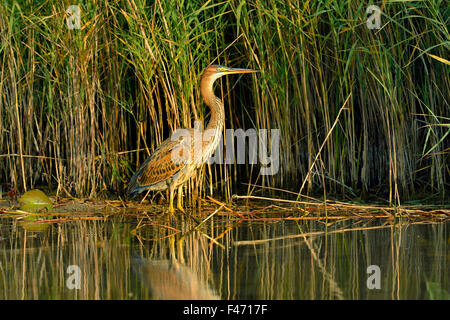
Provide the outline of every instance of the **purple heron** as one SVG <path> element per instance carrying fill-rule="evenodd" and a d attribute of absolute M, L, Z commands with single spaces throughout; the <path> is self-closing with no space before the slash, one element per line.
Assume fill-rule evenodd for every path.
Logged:
<path fill-rule="evenodd" d="M 213 85 L 216 80 L 221 77 L 228 74 L 249 73 L 259 72 L 257 70 L 236 68 L 230 68 L 218 65 L 210 65 L 205 70 L 201 79 L 200 89 L 202 98 L 209 107 L 211 112 L 210 120 L 206 129 L 208 133 L 208 139 L 202 138 L 199 151 L 195 143 L 196 129 L 185 129 L 191 139 L 180 139 L 175 141 L 170 138 L 165 140 L 161 144 L 144 162 L 131 178 L 127 193 L 129 197 L 133 197 L 142 192 L 147 190 L 156 191 L 169 190 L 169 213 L 174 213 L 173 201 L 175 189 L 178 189 L 177 207 L 180 211 L 184 212 L 182 201 L 183 184 L 194 175 L 196 170 L 212 155 L 220 141 L 220 137 L 224 124 L 225 115 L 223 103 L 221 99 L 214 95 Z M 184 161 L 174 161 L 174 155 L 183 150 L 187 150 L 189 157 Z"/>

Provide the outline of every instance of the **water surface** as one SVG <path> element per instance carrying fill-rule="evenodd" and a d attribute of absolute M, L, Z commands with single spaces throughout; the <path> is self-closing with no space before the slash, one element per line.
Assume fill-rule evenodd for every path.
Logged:
<path fill-rule="evenodd" d="M 238 221 L 223 215 L 215 215 L 196 229 L 197 223 L 207 216 L 198 216 L 194 219 L 178 215 L 172 222 L 164 214 L 125 212 L 107 215 L 99 214 L 88 216 L 99 220 L 62 220 L 58 222 L 38 224 L 12 218 L 0 218 L 0 299 L 449 299 L 449 243 L 448 222 L 431 222 L 411 223 L 405 219 L 388 221 L 384 219 L 355 219 L 319 221 Z"/>

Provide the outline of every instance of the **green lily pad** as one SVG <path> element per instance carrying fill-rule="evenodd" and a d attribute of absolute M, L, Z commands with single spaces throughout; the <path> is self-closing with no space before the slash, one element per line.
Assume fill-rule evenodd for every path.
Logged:
<path fill-rule="evenodd" d="M 18 200 L 21 210 L 32 213 L 46 212 L 50 212 L 53 208 L 51 200 L 41 190 L 35 189 L 36 190 L 31 190 L 22 195 Z"/>

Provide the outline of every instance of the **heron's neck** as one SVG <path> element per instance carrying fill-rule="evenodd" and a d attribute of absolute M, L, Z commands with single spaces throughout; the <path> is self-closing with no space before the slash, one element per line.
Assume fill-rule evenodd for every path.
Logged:
<path fill-rule="evenodd" d="M 206 128 L 206 130 L 212 130 L 220 132 L 222 131 L 224 125 L 224 121 L 225 117 L 223 104 L 221 100 L 219 98 L 215 97 L 215 99 L 211 105 L 208 104 L 209 108 L 210 106 L 211 114 L 210 119 L 208 124 Z"/>
<path fill-rule="evenodd" d="M 208 159 L 215 150 L 219 143 L 223 128 L 225 116 L 223 103 L 222 100 L 215 96 L 213 90 L 213 84 L 216 78 L 209 76 L 211 77 L 203 77 L 201 83 L 201 94 L 205 102 L 209 107 L 211 111 L 211 116 L 205 132 L 204 131 L 203 141 L 202 162 Z"/>
<path fill-rule="evenodd" d="M 223 103 L 221 99 L 214 95 L 213 86 L 215 79 L 207 78 L 203 78 L 201 84 L 201 94 L 205 102 L 208 106 L 210 108 L 211 114 L 210 120 L 205 130 L 210 130 L 210 129 L 221 132 L 223 128 L 225 116 Z"/>

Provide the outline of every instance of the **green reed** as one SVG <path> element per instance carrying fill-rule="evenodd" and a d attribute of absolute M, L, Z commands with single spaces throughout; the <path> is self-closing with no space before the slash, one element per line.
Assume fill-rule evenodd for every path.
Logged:
<path fill-rule="evenodd" d="M 2 1 L 0 7 L 0 183 L 7 183 L 21 191 L 43 185 L 56 189 L 58 194 L 94 197 L 109 192 L 122 194 L 134 170 L 177 127 L 192 127 L 195 120 L 208 121 L 208 110 L 201 100 L 198 86 L 202 70 L 211 62 L 237 67 L 261 69 L 261 74 L 249 77 L 227 77 L 219 82 L 215 92 L 224 98 L 226 113 L 226 128 L 259 128 L 280 130 L 280 170 L 275 176 L 259 176 L 257 167 L 237 165 L 216 165 L 205 168 L 190 186 L 204 194 L 219 191 L 228 199 L 240 182 L 276 185 L 298 191 L 304 178 L 308 179 L 305 190 L 364 195 L 370 190 L 381 190 L 380 195 L 392 204 L 424 190 L 446 196 L 449 180 L 449 54 L 448 9 L 444 1 L 387 1 L 382 3 L 381 29 L 369 30 L 366 26 L 368 2 L 362 1 L 145 1 L 141 0 L 101 1 L 93 0 L 81 3 L 81 30 L 69 30 L 66 25 L 66 10 L 73 2 L 50 0 L 42 1 Z M 329 133 L 344 102 L 349 95 L 349 101 L 315 163 L 317 152 Z"/>

